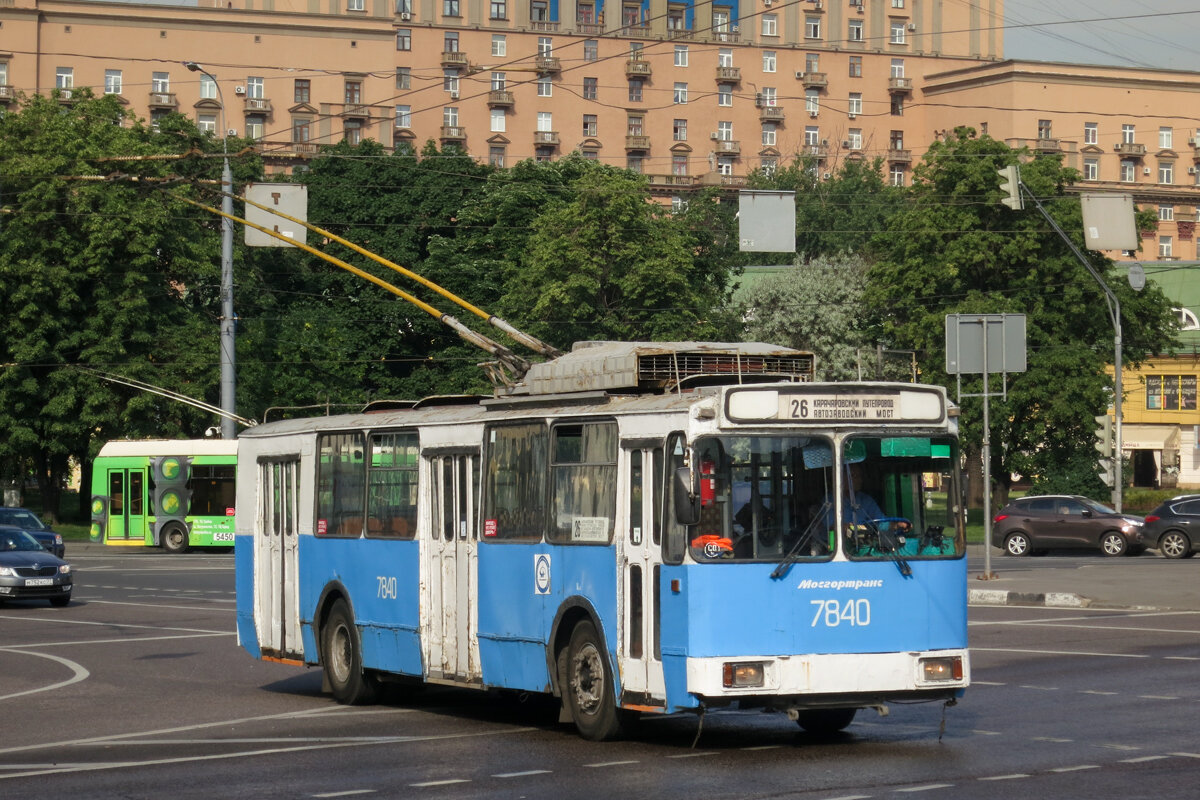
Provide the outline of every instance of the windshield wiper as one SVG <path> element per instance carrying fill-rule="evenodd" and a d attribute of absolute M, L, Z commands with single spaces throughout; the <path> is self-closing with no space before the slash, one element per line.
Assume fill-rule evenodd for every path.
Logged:
<path fill-rule="evenodd" d="M 803 547 L 811 543 L 814 535 L 814 529 L 819 523 L 823 523 L 826 515 L 832 505 L 827 499 L 822 504 L 796 542 L 774 569 L 770 575 L 772 579 L 782 578 L 797 558 Z"/>

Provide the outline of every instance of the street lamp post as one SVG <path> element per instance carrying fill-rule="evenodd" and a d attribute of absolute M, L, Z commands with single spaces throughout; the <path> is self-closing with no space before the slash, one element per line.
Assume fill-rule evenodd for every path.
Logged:
<path fill-rule="evenodd" d="M 222 197 L 221 244 L 221 285 L 220 292 L 222 308 L 220 326 L 220 408 L 227 414 L 222 416 L 220 427 L 222 439 L 233 439 L 236 435 L 234 418 L 236 414 L 235 323 L 233 303 L 233 222 L 232 176 L 228 154 L 228 129 L 226 125 L 226 108 L 222 92 L 215 76 L 205 70 L 196 62 L 188 61 L 183 64 L 188 70 L 202 74 L 212 80 L 216 88 L 221 109 L 221 128 L 223 148 L 223 164 L 221 180 Z"/>

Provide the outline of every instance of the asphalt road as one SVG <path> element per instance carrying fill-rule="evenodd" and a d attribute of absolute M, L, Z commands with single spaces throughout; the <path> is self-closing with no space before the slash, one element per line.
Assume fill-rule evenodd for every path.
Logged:
<path fill-rule="evenodd" d="M 240 797 L 567 798 L 873 798 L 877 797 L 1006 798 L 1022 795 L 1056 798 L 1188 797 L 1200 782 L 1200 740 L 1193 720 L 1200 709 L 1200 609 L 1146 610 L 1143 594 L 1180 582 L 1175 598 L 1197 583 L 1200 559 L 1178 562 L 1152 557 L 1112 560 L 1085 556 L 992 560 L 1001 577 L 980 583 L 1041 588 L 1041 603 L 974 605 L 970 612 L 973 686 L 957 707 L 893 705 L 887 718 L 863 711 L 844 735 L 823 739 L 808 736 L 779 714 L 714 712 L 703 723 L 688 715 L 646 720 L 626 741 L 598 744 L 583 742 L 540 700 L 440 689 L 363 708 L 341 707 L 320 693 L 319 672 L 252 660 L 235 644 L 232 556 L 194 554 L 182 557 L 78 547 L 69 553 L 80 572 L 76 601 L 63 610 L 32 602 L 0 606 L 0 798 L 71 795 L 90 798 Z M 1043 602 L 1067 583 L 1127 595 L 1129 608 L 1067 607 Z"/>

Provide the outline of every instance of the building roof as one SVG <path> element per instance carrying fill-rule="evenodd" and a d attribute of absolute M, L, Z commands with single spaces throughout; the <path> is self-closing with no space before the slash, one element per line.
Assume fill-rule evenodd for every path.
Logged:
<path fill-rule="evenodd" d="M 1166 261 L 1149 261 L 1147 262 L 1117 262 L 1115 266 L 1122 277 L 1127 278 L 1129 270 L 1133 263 L 1140 263 L 1145 271 L 1147 283 L 1152 282 L 1159 287 L 1176 308 L 1187 309 L 1195 319 L 1200 320 L 1200 262 Z M 1200 350 L 1200 328 L 1180 331 L 1179 342 L 1182 348 L 1193 351 Z"/>

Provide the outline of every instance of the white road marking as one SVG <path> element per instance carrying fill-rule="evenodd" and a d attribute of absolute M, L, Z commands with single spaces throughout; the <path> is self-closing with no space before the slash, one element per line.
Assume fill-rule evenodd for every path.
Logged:
<path fill-rule="evenodd" d="M 1023 773 L 1016 773 L 1005 775 L 980 777 L 978 780 L 983 781 L 1001 781 L 1021 779 L 1030 777 L 1029 774 Z"/>
<path fill-rule="evenodd" d="M 552 770 L 528 770 L 526 771 L 495 774 L 491 777 L 500 778 L 510 778 L 523 777 L 544 774 L 551 774 Z"/>
<path fill-rule="evenodd" d="M 941 784 L 932 784 L 895 790 L 896 792 L 903 793 L 914 793 L 946 788 L 952 788 L 954 784 L 939 783 Z"/>
<path fill-rule="evenodd" d="M 1153 755 L 1151 756 L 1147 756 L 1122 760 L 1118 763 L 1141 763 L 1165 759 L 1169 758 L 1169 756 L 1161 755 Z"/>
<path fill-rule="evenodd" d="M 602 762 L 581 765 L 588 768 L 599 768 L 628 765 L 640 763 L 638 760 L 620 760 L 622 761 Z"/>
<path fill-rule="evenodd" d="M 154 641 L 183 639 L 214 638 L 236 636 L 236 632 L 222 632 L 153 636 L 133 638 L 49 642 L 42 643 L 5 646 L 15 648 L 38 649 L 46 647 L 68 647 L 81 645 L 102 644 L 129 644 Z"/>
<path fill-rule="evenodd" d="M 100 622 L 52 617 L 32 617 L 5 615 L 0 615 L 0 619 L 31 621 L 43 623 L 71 624 L 85 626 L 94 626 L 109 629 L 142 629 L 158 631 L 177 631 L 187 633 L 209 634 L 218 633 L 227 633 L 229 631 L 208 629 L 187 628 L 159 625 L 144 625 L 127 623 L 105 622 Z"/>
<path fill-rule="evenodd" d="M 333 798 L 375 793 L 377 790 L 369 789 L 359 789 L 357 790 L 348 790 L 336 792 L 323 793 L 311 795 L 312 797 L 319 798 Z"/>
<path fill-rule="evenodd" d="M 1093 695 L 1104 696 L 1115 696 L 1119 693 L 1110 691 L 1090 690 L 1080 690 L 1080 693 Z"/>
<path fill-rule="evenodd" d="M 410 787 L 421 788 L 441 786 L 471 782 L 467 779 L 446 779 L 446 780 L 422 782 L 409 784 Z"/>
<path fill-rule="evenodd" d="M 1049 771 L 1055 773 L 1065 773 L 1095 769 L 1099 769 L 1100 767 L 1096 765 L 1077 765 L 1079 766 L 1063 767 L 1050 769 Z"/>
<path fill-rule="evenodd" d="M 74 661 L 57 656 L 13 647 L 2 647 L 0 650 L 13 653 L 51 660 L 64 665 L 73 672 L 72 677 L 63 681 L 24 691 L 0 696 L 0 701 L 6 700 L 58 689 L 87 679 L 91 675 L 86 668 Z"/>
<path fill-rule="evenodd" d="M 1068 743 L 1074 741 L 1068 738 L 1046 737 L 1034 737 L 1032 741 L 1048 742 L 1053 743 Z"/>
<path fill-rule="evenodd" d="M 763 745 L 759 746 L 752 746 L 740 748 L 744 751 L 757 751 L 774 749 L 778 749 L 782 745 Z"/>
<path fill-rule="evenodd" d="M 691 752 L 683 754 L 673 755 L 666 756 L 667 758 L 674 759 L 680 759 L 702 757 L 713 756 L 718 755 L 718 753 L 709 751 L 711 752 Z"/>
<path fill-rule="evenodd" d="M 1179 757 L 1194 758 L 1200 759 L 1200 753 L 1173 752 L 1168 755 Z"/>
<path fill-rule="evenodd" d="M 1159 700 L 1176 701 L 1181 699 L 1177 696 L 1145 695 L 1144 695 L 1138 695 L 1139 699 Z"/>
<path fill-rule="evenodd" d="M 1031 654 L 1040 655 L 1073 656 L 1107 657 L 1118 658 L 1145 659 L 1152 657 L 1145 654 L 1119 653 L 1111 653 L 1033 649 L 1003 648 L 989 648 L 971 647 L 971 652 L 994 652 L 1008 654 Z"/>

